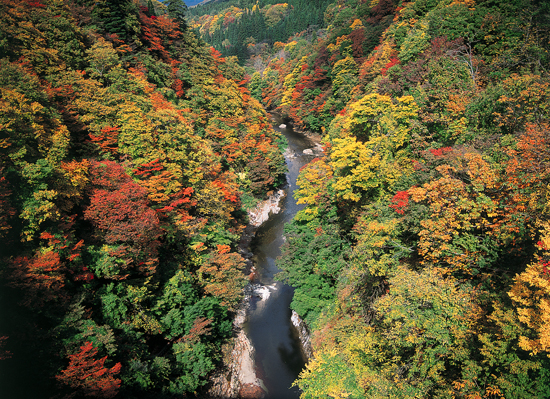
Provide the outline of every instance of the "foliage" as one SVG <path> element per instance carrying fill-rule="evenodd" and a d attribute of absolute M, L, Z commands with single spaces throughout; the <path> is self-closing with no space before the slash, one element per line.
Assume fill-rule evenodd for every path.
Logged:
<path fill-rule="evenodd" d="M 247 279 L 243 273 L 244 259 L 234 251 L 247 221 L 240 197 L 245 194 L 249 203 L 263 199 L 267 192 L 285 183 L 285 163 L 279 147 L 280 135 L 274 131 L 264 109 L 248 90 L 244 71 L 233 58 L 226 59 L 200 41 L 186 26 L 184 2 L 78 1 L 46 0 L 42 2 L 2 0 L 0 4 L 0 153 L 0 220 L 2 289 L 10 293 L 10 311 L 22 318 L 1 331 L 9 338 L 14 359 L 26 364 L 36 364 L 44 377 L 32 388 L 22 387 L 16 379 L 6 382 L 7 391 L 31 397 L 35 389 L 45 396 L 142 397 L 185 396 L 202 390 L 221 358 L 222 347 L 231 336 L 231 319 Z"/>
<path fill-rule="evenodd" d="M 241 296 L 243 260 L 235 248 L 246 223 L 244 208 L 286 182 L 279 137 L 261 104 L 289 119 L 296 128 L 323 134 L 324 155 L 302 169 L 296 197 L 305 207 L 286 229 L 287 238 L 279 262 L 280 278 L 297 288 L 292 306 L 313 329 L 314 357 L 297 382 L 306 397 L 548 397 L 550 363 L 548 359 L 548 185 L 549 181 L 548 50 L 550 34 L 547 3 L 516 0 L 511 2 L 422 0 L 403 2 L 387 0 L 372 1 L 212 2 L 185 11 L 184 2 L 83 1 L 0 1 L 0 219 L 2 285 L 22 323 L 1 333 L 8 336 L 13 359 L 23 356 L 18 348 L 29 347 L 30 364 L 40 357 L 40 372 L 52 384 L 36 388 L 48 395 L 149 397 L 200 395 L 221 357 L 221 347 L 231 334 L 231 317 Z M 184 24 L 183 14 L 202 37 L 218 49 L 208 48 Z"/>
<path fill-rule="evenodd" d="M 287 239 L 282 249 L 282 256 L 279 261 L 279 265 L 284 271 L 278 275 L 278 278 L 295 287 L 296 291 L 290 307 L 295 310 L 310 324 L 314 325 L 324 308 L 329 307 L 335 298 L 335 290 L 339 275 L 346 265 L 346 251 L 348 246 L 330 226 L 312 226 L 296 221 L 285 227 L 285 234 Z"/>
<path fill-rule="evenodd" d="M 242 289 L 246 283 L 246 278 L 243 272 L 245 264 L 244 260 L 238 253 L 231 253 L 229 245 L 217 245 L 217 252 L 211 253 L 205 260 L 197 272 L 200 280 L 204 285 L 205 291 L 221 299 L 221 304 L 226 306 L 230 309 L 235 309 L 242 297 Z"/>
<path fill-rule="evenodd" d="M 519 320 L 528 327 L 531 333 L 529 336 L 521 336 L 519 340 L 520 347 L 534 355 L 541 352 L 548 354 L 550 349 L 549 338 L 548 321 L 550 316 L 549 265 L 545 255 L 548 249 L 548 227 L 545 222 L 543 232 L 543 236 L 538 244 L 544 255 L 533 263 L 528 265 L 524 271 L 516 276 L 509 294 L 515 305 L 518 315 Z"/>
<path fill-rule="evenodd" d="M 330 1 L 326 0 L 311 2 L 300 0 L 291 0 L 283 3 L 269 0 L 254 1 L 250 0 L 240 1 L 231 0 L 218 3 L 201 4 L 189 10 L 190 26 L 198 31 L 202 39 L 209 43 L 225 56 L 237 56 L 240 62 L 244 63 L 247 57 L 256 53 L 267 46 L 273 45 L 277 42 L 284 42 L 294 34 L 308 28 L 322 28 L 324 10 Z"/>
<path fill-rule="evenodd" d="M 60 375 L 55 376 L 59 381 L 69 386 L 76 391 L 90 397 L 113 398 L 117 393 L 120 386 L 121 380 L 114 377 L 119 373 L 122 365 L 119 362 L 109 369 L 104 366 L 107 356 L 97 360 L 94 358 L 97 353 L 97 349 L 93 347 L 92 342 L 87 342 L 80 348 L 80 352 L 69 356 L 70 363 L 67 369 L 62 370 Z"/>
<path fill-rule="evenodd" d="M 255 55 L 247 66 L 252 75 L 251 85 L 267 107 L 278 110 L 300 128 L 322 133 L 325 154 L 301 169 L 295 198 L 306 206 L 286 229 L 286 240 L 279 263 L 280 278 L 296 288 L 292 307 L 305 318 L 313 332 L 314 356 L 295 384 L 303 390 L 303 398 L 442 397 L 542 397 L 547 396 L 548 364 L 548 116 L 546 111 L 549 23 L 529 18 L 547 8 L 519 0 L 498 7 L 492 1 L 416 1 L 401 3 L 381 0 L 369 2 L 335 2 L 326 8 L 325 19 L 329 29 L 321 37 L 306 31 Z"/>

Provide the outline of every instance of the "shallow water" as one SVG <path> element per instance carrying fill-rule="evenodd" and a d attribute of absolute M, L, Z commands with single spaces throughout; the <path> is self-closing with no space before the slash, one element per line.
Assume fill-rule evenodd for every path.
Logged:
<path fill-rule="evenodd" d="M 255 361 L 258 375 L 268 392 L 266 399 L 286 399 L 299 398 L 300 390 L 291 386 L 304 366 L 306 360 L 302 353 L 298 336 L 290 320 L 291 316 L 290 304 L 293 294 L 293 288 L 273 279 L 278 270 L 274 260 L 280 255 L 280 248 L 283 243 L 284 224 L 290 221 L 303 205 L 297 205 L 292 193 L 297 189 L 296 181 L 300 168 L 316 156 L 304 154 L 303 150 L 313 148 L 316 144 L 307 137 L 293 131 L 290 127 L 279 129 L 280 120 L 276 120 L 274 128 L 286 136 L 289 144 L 285 156 L 289 171 L 287 175 L 288 184 L 285 190 L 286 194 L 280 205 L 281 211 L 273 216 L 258 229 L 251 248 L 254 255 L 253 259 L 260 282 L 263 286 L 259 295 L 252 298 L 248 320 L 243 326 L 255 349 Z"/>

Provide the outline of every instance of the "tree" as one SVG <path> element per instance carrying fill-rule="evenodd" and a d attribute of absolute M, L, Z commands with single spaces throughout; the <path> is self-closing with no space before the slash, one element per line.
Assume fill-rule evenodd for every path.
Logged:
<path fill-rule="evenodd" d="M 345 268 L 349 245 L 339 235 L 335 226 L 328 224 L 320 226 L 317 219 L 308 225 L 298 221 L 302 217 L 298 214 L 294 222 L 285 227 L 285 233 L 286 241 L 282 248 L 282 255 L 277 261 L 277 265 L 282 271 L 277 275 L 277 279 L 283 281 L 296 288 L 291 307 L 311 325 L 315 323 L 324 309 L 335 300 L 335 290 L 340 274 Z"/>
<path fill-rule="evenodd" d="M 104 81 L 104 76 L 114 67 L 119 64 L 120 60 L 118 54 L 114 49 L 112 44 L 100 37 L 86 53 L 88 54 L 89 67 L 90 76 L 100 81 Z"/>
<path fill-rule="evenodd" d="M 64 292 L 66 267 L 58 252 L 50 249 L 46 251 L 38 251 L 35 255 L 30 258 L 23 256 L 18 256 L 10 262 L 12 273 L 10 277 L 13 286 L 18 287 L 25 290 L 26 295 L 23 303 L 27 306 L 32 307 L 44 307 L 47 303 L 56 302 L 66 298 L 66 292 Z"/>
<path fill-rule="evenodd" d="M 371 398 L 443 396 L 451 395 L 453 389 L 448 378 L 458 377 L 452 373 L 460 373 L 466 359 L 472 326 L 479 312 L 472 289 L 466 286 L 457 286 L 455 279 L 445 277 L 435 269 L 427 269 L 417 273 L 403 266 L 399 266 L 390 280 L 387 294 L 376 300 L 372 305 L 376 312 L 376 318 L 367 326 L 362 317 L 346 314 L 337 314 L 331 321 L 332 329 L 320 329 L 319 334 L 328 335 L 317 348 L 315 358 L 301 374 L 297 384 L 304 392 L 304 397 L 318 398 L 330 393 L 332 397 L 367 397 Z"/>
<path fill-rule="evenodd" d="M 96 6 L 93 11 L 95 19 L 99 20 L 106 32 L 116 35 L 115 39 L 129 42 L 135 38 L 135 33 L 139 31 L 138 12 L 137 4 L 129 0 L 101 0 Z"/>
<path fill-rule="evenodd" d="M 242 288 L 247 284 L 247 279 L 243 272 L 245 265 L 244 259 L 239 254 L 230 252 L 230 247 L 226 245 L 217 245 L 217 251 L 210 254 L 205 260 L 197 272 L 206 292 L 221 299 L 221 304 L 231 309 L 235 309 L 242 296 Z"/>
<path fill-rule="evenodd" d="M 0 170 L 0 239 L 5 239 L 11 227 L 10 222 L 11 217 L 15 215 L 16 211 L 11 205 L 9 199 L 11 194 L 11 190 L 9 188 L 8 182 L 3 175 L 4 169 L 3 166 Z"/>
<path fill-rule="evenodd" d="M 538 246 L 542 253 L 535 261 L 529 264 L 523 272 L 516 275 L 514 279 L 514 283 L 508 293 L 515 305 L 519 320 L 527 327 L 530 334 L 522 335 L 519 339 L 519 344 L 522 349 L 529 351 L 531 355 L 536 355 L 542 353 L 550 354 L 550 262 L 548 257 L 550 246 L 550 225 L 544 222 L 542 231 L 543 235 L 538 243 Z"/>
<path fill-rule="evenodd" d="M 476 275 L 492 265 L 501 249 L 516 236 L 519 230 L 511 236 L 507 230 L 515 227 L 504 222 L 508 215 L 499 209 L 499 197 L 497 189 L 500 185 L 498 169 L 476 152 L 464 152 L 454 151 L 450 148 L 440 148 L 430 153 L 437 158 L 443 158 L 448 162 L 435 167 L 437 173 L 431 181 L 421 186 L 412 187 L 407 191 L 413 202 L 427 204 L 430 212 L 420 221 L 421 229 L 419 233 L 418 251 L 426 263 L 436 262 L 453 270 Z M 461 176 L 467 176 L 466 180 Z"/>
<path fill-rule="evenodd" d="M 21 314 L 29 328 L 24 333 L 5 331 L 16 347 L 28 347 L 26 361 L 40 368 L 45 381 L 55 377 L 64 386 L 52 395 L 74 397 L 139 396 L 187 396 L 208 382 L 208 375 L 221 357 L 221 347 L 231 335 L 232 324 L 227 307 L 235 308 L 247 279 L 242 273 L 244 259 L 227 248 L 235 248 L 246 221 L 239 197 L 244 189 L 261 197 L 284 180 L 284 159 L 280 151 L 280 136 L 273 131 L 266 113 L 246 88 L 245 73 L 235 59 L 225 59 L 187 32 L 180 32 L 184 15 L 175 10 L 179 23 L 168 15 L 154 15 L 149 1 L 149 12 L 139 13 L 137 2 L 128 0 L 25 1 L 1 0 L 0 5 L 0 227 L 1 253 L 1 277 L 13 292 L 13 307 L 20 297 L 32 309 Z"/>
<path fill-rule="evenodd" d="M 90 195 L 91 202 L 84 212 L 84 216 L 94 224 L 99 230 L 98 238 L 102 239 L 108 244 L 122 244 L 118 251 L 130 255 L 133 259 L 132 263 L 140 270 L 148 273 L 153 272 L 158 261 L 157 256 L 157 249 L 160 244 L 158 240 L 162 233 L 159 220 L 156 212 L 148 206 L 147 192 L 144 188 L 133 182 L 120 165 L 111 161 L 93 162 L 91 168 L 92 182 L 96 187 Z"/>
<path fill-rule="evenodd" d="M 332 171 L 330 167 L 327 163 L 326 157 L 315 159 L 303 167 L 297 179 L 297 184 L 299 188 L 296 190 L 295 195 L 298 204 L 305 204 L 309 205 L 301 212 L 301 217 L 308 219 L 318 217 L 322 215 L 324 210 L 321 204 L 323 196 L 326 196 L 327 186 L 332 176 Z"/>
<path fill-rule="evenodd" d="M 406 96 L 399 98 L 394 102 L 389 96 L 383 96 L 376 94 L 368 94 L 359 100 L 350 104 L 348 114 L 335 119 L 328 133 L 332 140 L 333 145 L 330 149 L 330 165 L 334 173 L 334 177 L 332 185 L 337 191 L 339 197 L 356 202 L 386 190 L 404 174 L 410 173 L 410 166 L 407 157 L 406 143 L 411 134 L 414 120 L 418 114 L 418 107 L 411 96 Z"/>
<path fill-rule="evenodd" d="M 80 347 L 80 351 L 69 356 L 70 365 L 55 377 L 58 381 L 68 386 L 79 393 L 89 397 L 97 397 L 109 399 L 115 397 L 122 381 L 115 376 L 121 371 L 121 363 L 116 364 L 110 368 L 103 366 L 108 356 L 98 359 L 94 358 L 97 354 L 97 349 L 93 347 L 92 343 L 88 341 Z"/>
<path fill-rule="evenodd" d="M 131 181 L 127 181 L 112 191 L 103 189 L 95 189 L 91 197 L 91 204 L 85 211 L 85 216 L 105 232 L 105 242 L 110 243 L 126 242 L 139 243 L 158 238 L 160 234 L 159 223 L 156 213 L 147 206 L 147 191 Z M 105 167 L 114 166 L 117 164 L 108 165 L 104 163 Z"/>
<path fill-rule="evenodd" d="M 186 17 L 187 11 L 187 7 L 183 0 L 168 0 L 163 3 L 167 6 L 167 9 L 169 16 L 179 22 L 181 31 L 183 31 L 187 28 Z"/>

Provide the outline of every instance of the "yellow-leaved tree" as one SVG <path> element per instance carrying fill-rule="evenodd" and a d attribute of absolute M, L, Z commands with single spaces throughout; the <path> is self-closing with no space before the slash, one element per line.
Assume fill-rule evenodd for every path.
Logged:
<path fill-rule="evenodd" d="M 542 226 L 542 239 L 537 243 L 542 253 L 537 256 L 535 260 L 526 267 L 525 271 L 515 276 L 513 285 L 508 294 L 514 303 L 520 322 L 524 324 L 530 332 L 529 336 L 520 336 L 519 341 L 519 346 L 533 355 L 540 353 L 546 353 L 550 358 L 550 223 L 544 222 Z"/>
<path fill-rule="evenodd" d="M 350 397 L 389 398 L 451 397 L 452 389 L 445 383 L 449 370 L 456 365 L 461 366 L 467 354 L 471 329 L 479 314 L 474 291 L 471 287 L 457 284 L 457 280 L 444 274 L 438 268 L 428 268 L 419 272 L 400 265 L 389 280 L 389 292 L 374 302 L 373 307 L 376 313 L 375 320 L 368 327 L 359 316 L 342 314 L 330 320 L 331 328 L 318 331 L 314 339 L 323 334 L 322 343 L 316 348 L 315 357 L 301 374 L 297 383 L 303 391 L 302 398 L 346 398 Z"/>
<path fill-rule="evenodd" d="M 329 130 L 328 138 L 332 140 L 332 146 L 330 150 L 330 164 L 335 176 L 333 187 L 341 199 L 357 202 L 365 195 L 370 195 L 374 194 L 373 190 L 386 190 L 402 175 L 408 173 L 412 170 L 406 146 L 412 130 L 412 121 L 417 118 L 418 107 L 411 96 L 400 97 L 394 100 L 388 96 L 372 93 L 349 105 L 347 114 L 336 119 Z"/>
<path fill-rule="evenodd" d="M 326 161 L 326 157 L 315 159 L 303 167 L 300 174 L 297 179 L 298 188 L 295 194 L 297 199 L 297 204 L 306 204 L 309 206 L 303 210 L 301 214 L 304 219 L 311 220 L 319 215 L 319 204 L 322 196 L 326 196 L 327 183 L 332 176 L 332 170 Z"/>
<path fill-rule="evenodd" d="M 427 263 L 438 263 L 449 267 L 453 270 L 460 270 L 467 273 L 476 274 L 494 259 L 496 248 L 502 241 L 499 231 L 501 212 L 498 207 L 498 202 L 494 198 L 498 181 L 498 177 L 493 166 L 474 150 L 454 151 L 450 150 L 449 163 L 440 165 L 435 168 L 440 176 L 421 186 L 409 188 L 408 192 L 414 202 L 427 204 L 430 216 L 422 220 L 419 235 L 418 251 Z"/>

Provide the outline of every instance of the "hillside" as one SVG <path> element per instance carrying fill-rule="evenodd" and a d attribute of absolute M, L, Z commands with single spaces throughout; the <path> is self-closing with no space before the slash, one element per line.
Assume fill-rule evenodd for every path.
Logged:
<path fill-rule="evenodd" d="M 336 1 L 325 10 L 326 31 L 298 33 L 287 41 L 264 49 L 247 62 L 250 92 L 273 110 L 287 117 L 297 129 L 322 132 L 325 154 L 302 169 L 296 198 L 307 207 L 286 227 L 287 240 L 279 262 L 280 278 L 296 288 L 292 307 L 308 322 L 313 334 L 314 356 L 297 382 L 305 398 L 467 397 L 538 398 L 549 397 L 550 248 L 550 229 L 548 209 L 549 99 L 549 61 L 550 15 L 547 3 L 523 0 L 504 3 L 480 0 L 355 1 Z"/>
<path fill-rule="evenodd" d="M 166 2 L 167 8 L 125 1 L 27 1 L 1 0 L 0 7 L 0 185 L 1 295 L 2 309 L 0 367 L 2 397 L 105 397 L 144 398 L 181 397 L 201 390 L 221 360 L 223 345 L 231 335 L 233 312 L 248 279 L 237 247 L 241 232 L 248 222 L 245 210 L 284 182 L 285 165 L 281 153 L 282 139 L 271 128 L 267 114 L 246 88 L 243 69 L 232 59 L 223 58 L 185 29 L 183 1 Z"/>
<path fill-rule="evenodd" d="M 331 1 L 327 0 L 308 1 L 304 0 L 292 0 L 282 3 L 272 0 L 228 0 L 207 3 L 189 10 L 189 24 L 203 40 L 210 44 L 225 56 L 237 56 L 242 64 L 249 56 L 278 42 L 285 41 L 291 36 L 306 29 L 320 28 L 323 24 L 324 10 Z"/>

